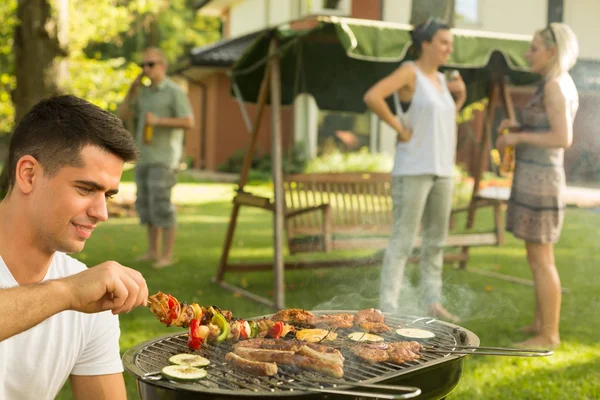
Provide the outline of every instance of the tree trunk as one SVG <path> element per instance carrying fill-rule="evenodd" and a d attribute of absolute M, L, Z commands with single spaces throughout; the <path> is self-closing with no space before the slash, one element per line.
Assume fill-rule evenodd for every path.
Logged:
<path fill-rule="evenodd" d="M 452 27 L 454 26 L 455 8 L 455 0 L 412 0 L 410 24 L 415 25 L 426 21 L 431 16 L 436 17 L 447 23 Z"/>
<path fill-rule="evenodd" d="M 16 88 L 12 94 L 12 98 L 15 109 L 15 124 L 28 112 L 31 107 L 44 98 L 57 93 L 57 86 L 56 69 L 54 63 L 56 57 L 67 55 L 61 47 L 57 35 L 57 22 L 52 18 L 50 5 L 47 0 L 19 0 L 17 8 L 17 24 L 15 28 L 13 48 L 15 57 Z"/>
<path fill-rule="evenodd" d="M 54 63 L 57 56 L 66 56 L 66 52 L 61 47 L 57 35 L 57 22 L 52 18 L 50 5 L 47 0 L 18 0 L 17 11 L 17 22 L 14 33 L 13 49 L 15 61 L 16 88 L 11 94 L 13 104 L 15 108 L 15 124 L 38 102 L 44 98 L 57 93 L 57 80 L 56 73 L 57 69 Z M 4 197 L 8 188 L 8 168 L 3 168 L 0 177 L 0 198 Z M 9 165 L 6 159 L 4 166 Z"/>

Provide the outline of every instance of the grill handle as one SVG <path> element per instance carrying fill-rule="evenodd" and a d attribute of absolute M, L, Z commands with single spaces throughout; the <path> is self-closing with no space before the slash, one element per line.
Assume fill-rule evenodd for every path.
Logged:
<path fill-rule="evenodd" d="M 445 350 L 444 347 L 438 346 L 424 346 L 425 351 L 432 351 L 437 353 L 454 354 L 483 355 L 508 356 L 527 357 L 541 357 L 550 356 L 555 353 L 551 350 L 524 349 L 512 348 L 494 347 L 476 346 L 452 346 L 452 350 Z"/>
<path fill-rule="evenodd" d="M 344 395 L 349 396 L 354 396 L 366 398 L 372 398 L 392 400 L 408 399 L 418 397 L 421 393 L 421 389 L 413 386 L 404 386 L 388 385 L 374 384 L 352 383 L 352 387 L 368 388 L 380 390 L 385 390 L 399 392 L 403 392 L 398 394 L 394 394 L 379 392 L 369 392 L 349 390 L 326 388 L 314 388 L 302 387 L 301 390 L 323 393 Z"/>

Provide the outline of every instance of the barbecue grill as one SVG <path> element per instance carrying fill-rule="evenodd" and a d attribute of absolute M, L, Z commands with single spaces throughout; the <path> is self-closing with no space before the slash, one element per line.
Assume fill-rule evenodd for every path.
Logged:
<path fill-rule="evenodd" d="M 326 377 L 317 373 L 298 369 L 290 366 L 280 365 L 278 374 L 271 377 L 257 377 L 233 370 L 225 361 L 225 354 L 231 350 L 231 343 L 205 344 L 197 353 L 211 361 L 207 368 L 208 374 L 206 378 L 192 383 L 183 383 L 167 380 L 160 376 L 161 369 L 169 364 L 168 360 L 172 355 L 191 352 L 187 346 L 187 333 L 182 332 L 171 334 L 143 343 L 128 350 L 123 357 L 124 368 L 137 378 L 138 391 L 142 400 L 175 399 L 179 400 L 198 399 L 268 399 L 294 397 L 301 398 L 340 399 L 373 397 L 384 399 L 417 397 L 421 399 L 443 399 L 458 383 L 462 374 L 464 358 L 467 354 L 472 354 L 479 345 L 479 338 L 472 332 L 459 326 L 430 318 L 386 315 L 386 323 L 394 332 L 381 334 L 387 343 L 402 340 L 394 331 L 399 327 L 408 327 L 425 329 L 436 334 L 434 338 L 421 341 L 426 347 L 421 353 L 420 359 L 399 365 L 387 362 L 372 364 L 361 360 L 344 349 L 346 338 L 338 339 L 344 358 L 344 377 L 340 379 Z M 357 312 L 355 311 L 314 311 L 315 315 Z M 267 315 L 247 320 L 271 317 Z M 388 390 L 393 386 L 395 391 Z"/>

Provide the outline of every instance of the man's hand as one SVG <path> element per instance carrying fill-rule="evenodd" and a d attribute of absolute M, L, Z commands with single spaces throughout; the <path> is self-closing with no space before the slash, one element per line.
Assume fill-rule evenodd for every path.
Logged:
<path fill-rule="evenodd" d="M 145 123 L 148 125 L 152 126 L 156 126 L 159 122 L 160 118 L 151 112 L 147 112 L 145 118 Z"/>
<path fill-rule="evenodd" d="M 138 271 L 125 267 L 114 261 L 108 261 L 77 274 L 64 279 L 70 302 L 70 309 L 86 313 L 93 313 L 107 310 L 111 310 L 113 314 L 128 312 L 141 305 L 146 305 L 148 294 L 148 289 L 144 278 Z"/>

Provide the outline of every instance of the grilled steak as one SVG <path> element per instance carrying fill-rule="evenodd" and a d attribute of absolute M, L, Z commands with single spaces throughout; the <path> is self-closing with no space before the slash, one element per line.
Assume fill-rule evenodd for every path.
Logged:
<path fill-rule="evenodd" d="M 260 376 L 272 376 L 278 373 L 278 369 L 277 364 L 273 362 L 264 362 L 248 360 L 239 356 L 236 353 L 228 352 L 225 357 L 226 362 L 235 369 L 249 374 Z"/>
<path fill-rule="evenodd" d="M 354 316 L 350 314 L 334 314 L 332 315 L 315 316 L 308 322 L 315 327 L 324 328 L 349 329 L 353 327 L 354 320 Z"/>
<path fill-rule="evenodd" d="M 242 347 L 238 347 L 234 349 L 234 353 L 248 360 L 264 362 L 273 362 L 283 364 L 292 364 L 295 352 L 291 351 L 287 351 L 266 349 L 258 349 Z"/>
<path fill-rule="evenodd" d="M 274 321 L 281 321 L 293 324 L 300 325 L 306 325 L 310 324 L 310 320 L 315 317 L 311 312 L 301 309 L 284 309 L 274 314 L 271 319 Z"/>

